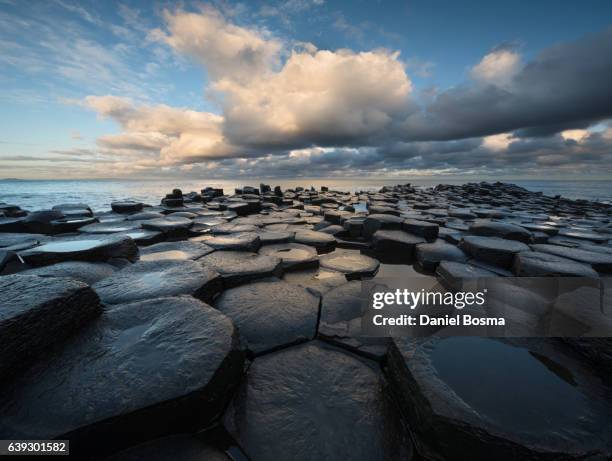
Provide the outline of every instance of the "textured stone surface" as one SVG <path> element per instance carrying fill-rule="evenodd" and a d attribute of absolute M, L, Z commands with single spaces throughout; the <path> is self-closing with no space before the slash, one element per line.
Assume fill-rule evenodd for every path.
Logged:
<path fill-rule="evenodd" d="M 598 273 L 588 265 L 577 262 L 570 259 L 560 257 L 552 254 L 534 251 L 527 251 L 516 254 L 514 261 L 513 268 L 514 274 L 518 276 L 537 277 L 553 276 L 551 277 L 564 276 L 589 277 L 598 277 Z"/>
<path fill-rule="evenodd" d="M 253 252 L 258 250 L 261 245 L 261 242 L 258 234 L 254 233 L 237 233 L 239 234 L 217 235 L 219 236 L 206 235 L 194 238 L 190 240 L 204 243 L 215 249 L 220 250 L 247 251 Z"/>
<path fill-rule="evenodd" d="M 232 287 L 255 280 L 267 277 L 280 277 L 282 273 L 281 259 L 274 256 L 259 255 L 255 253 L 236 251 L 216 251 L 198 260 L 198 262 L 219 273 L 222 277 L 226 288 Z"/>
<path fill-rule="evenodd" d="M 528 243 L 532 240 L 532 233 L 526 229 L 520 226 L 514 224 L 488 220 L 476 220 L 469 228 L 470 233 L 481 236 L 496 237 Z"/>
<path fill-rule="evenodd" d="M 139 202 L 131 201 L 117 201 L 111 203 L 111 207 L 114 212 L 119 213 L 134 213 L 143 210 L 143 204 Z"/>
<path fill-rule="evenodd" d="M 222 290 L 222 284 L 221 275 L 195 261 L 164 260 L 160 261 L 140 261 L 117 272 L 112 276 L 97 283 L 92 286 L 105 304 L 118 304 L 167 296 L 190 295 L 208 302 L 218 293 Z"/>
<path fill-rule="evenodd" d="M 226 427 L 251 459 L 265 461 L 290 460 L 411 460 L 412 448 L 407 435 L 399 420 L 395 407 L 388 399 L 384 381 L 376 367 L 316 341 L 302 345 L 277 352 L 257 359 L 250 368 L 245 382 L 227 410 L 224 420 Z"/>
<path fill-rule="evenodd" d="M 68 342 L 65 347 L 57 351 L 44 363 L 34 367 L 0 398 L 0 433 L 5 437 L 17 439 L 69 438 L 72 456 L 83 452 L 101 454 L 165 434 L 196 429 L 210 423 L 223 409 L 234 384 L 241 378 L 243 362 L 234 326 L 226 316 L 191 297 L 156 299 L 113 307 Z"/>
<path fill-rule="evenodd" d="M 528 251 L 529 247 L 526 244 L 512 240 L 508 240 L 495 237 L 465 236 L 459 247 L 475 258 L 500 267 L 508 269 L 512 266 L 515 254 L 524 251 Z"/>
<path fill-rule="evenodd" d="M 296 243 L 289 243 L 287 244 L 280 244 L 268 245 L 260 249 L 259 253 L 263 255 L 272 256 L 280 258 L 282 262 L 283 271 L 301 270 L 316 267 L 318 266 L 319 262 L 316 249 L 309 246 Z"/>
<path fill-rule="evenodd" d="M 417 244 L 426 242 L 424 238 L 406 232 L 402 230 L 377 230 L 372 237 L 372 243 L 375 251 L 383 253 L 391 253 L 404 256 L 409 259 L 413 257 Z"/>
<path fill-rule="evenodd" d="M 438 239 L 432 243 L 424 243 L 416 246 L 416 259 L 419 265 L 424 269 L 430 271 L 434 271 L 440 262 L 445 261 L 451 261 L 463 263 L 467 261 L 467 257 L 463 251 L 454 245 L 450 244 Z"/>
<path fill-rule="evenodd" d="M 485 269 L 468 264 L 451 261 L 443 261 L 437 266 L 436 275 L 444 286 L 449 289 L 456 291 L 461 291 L 464 283 L 468 282 L 472 279 L 483 277 L 496 277 L 495 273 Z"/>
<path fill-rule="evenodd" d="M 428 240 L 433 240 L 438 236 L 439 226 L 434 223 L 419 220 L 411 219 L 405 219 L 402 224 L 402 229 L 407 232 L 411 234 L 416 235 L 423 237 Z"/>
<path fill-rule="evenodd" d="M 102 310 L 98 297 L 92 289 L 82 282 L 66 278 L 45 278 L 32 275 L 8 275 L 0 278 L 0 382 L 15 375 L 29 365 L 49 348 L 60 343 L 78 330 L 89 321 L 100 314 Z"/>
<path fill-rule="evenodd" d="M 308 230 L 295 232 L 294 241 L 297 243 L 311 246 L 322 252 L 330 251 L 334 249 L 336 245 L 336 241 L 334 237 L 328 233 Z M 344 229 L 341 227 L 340 231 Z"/>
<path fill-rule="evenodd" d="M 531 246 L 534 251 L 548 253 L 576 261 L 591 265 L 597 271 L 605 273 L 612 273 L 612 254 L 604 252 L 598 252 L 586 250 L 578 248 L 571 248 L 557 245 L 541 244 L 536 244 Z"/>
<path fill-rule="evenodd" d="M 213 248 L 203 243 L 187 241 L 177 242 L 166 242 L 160 243 L 146 247 L 140 250 L 140 261 L 157 261 L 169 259 L 194 260 L 213 252 Z"/>
<path fill-rule="evenodd" d="M 347 280 L 344 274 L 335 271 L 331 271 L 319 268 L 314 269 L 308 269 L 300 271 L 290 272 L 284 274 L 283 279 L 284 281 L 310 289 L 321 295 L 338 286 L 345 284 Z"/>
<path fill-rule="evenodd" d="M 91 285 L 103 279 L 111 276 L 116 272 L 117 268 L 110 264 L 104 263 L 96 263 L 76 261 L 69 261 L 50 265 L 28 270 L 20 273 L 23 275 L 35 275 L 43 277 L 64 277 L 83 282 L 89 285 Z"/>
<path fill-rule="evenodd" d="M 350 252 L 352 253 L 336 253 L 320 256 L 320 263 L 321 267 L 332 270 L 344 273 L 346 277 L 350 280 L 373 276 L 377 273 L 380 263 L 375 259 L 368 256 Z"/>
<path fill-rule="evenodd" d="M 243 346 L 251 352 L 257 354 L 313 338 L 316 334 L 316 330 L 320 298 L 306 289 L 281 281 L 264 281 L 241 286 L 224 291 L 215 302 L 215 308 L 230 317 L 239 330 Z"/>

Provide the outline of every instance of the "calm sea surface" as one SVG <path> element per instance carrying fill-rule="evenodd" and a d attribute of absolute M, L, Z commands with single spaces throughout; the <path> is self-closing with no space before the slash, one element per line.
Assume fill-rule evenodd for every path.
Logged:
<path fill-rule="evenodd" d="M 133 199 L 154 205 L 159 204 L 160 199 L 174 188 L 179 186 L 184 192 L 198 191 L 207 186 L 224 188 L 226 193 L 233 193 L 234 188 L 246 185 L 259 186 L 260 182 L 273 185 L 280 185 L 283 189 L 300 186 L 318 188 L 324 186 L 343 191 L 376 190 L 382 186 L 409 183 L 419 187 L 432 187 L 438 184 L 463 184 L 474 180 L 424 179 L 366 179 L 362 178 L 348 179 L 305 179 L 299 178 L 294 180 L 280 179 L 253 179 L 248 182 L 241 180 L 71 180 L 0 180 L 0 202 L 15 204 L 30 210 L 45 209 L 57 204 L 83 202 L 88 204 L 95 210 L 108 210 L 112 201 L 123 199 Z M 571 199 L 584 199 L 602 201 L 612 203 L 612 181 L 532 180 L 505 180 L 535 191 L 540 191 L 547 195 L 553 196 L 558 194 Z"/>

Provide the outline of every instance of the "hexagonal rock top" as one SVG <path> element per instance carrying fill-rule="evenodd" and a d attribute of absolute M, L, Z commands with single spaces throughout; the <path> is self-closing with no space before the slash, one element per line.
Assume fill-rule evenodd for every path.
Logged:
<path fill-rule="evenodd" d="M 508 240 L 496 237 L 465 236 L 460 245 L 460 248 L 475 258 L 484 262 L 507 269 L 512 266 L 515 254 L 524 251 L 528 251 L 529 247 L 524 243 L 513 240 Z"/>
<path fill-rule="evenodd" d="M 223 289 L 221 276 L 211 269 L 205 267 L 197 262 L 186 260 L 163 260 L 161 261 L 140 261 L 117 272 L 112 276 L 97 283 L 92 286 L 105 304 L 118 304 L 167 296 L 190 295 L 208 302 Z"/>
<path fill-rule="evenodd" d="M 310 268 L 317 267 L 319 263 L 317 252 L 313 247 L 297 243 L 288 243 L 284 244 L 279 244 L 267 245 L 261 248 L 259 252 L 261 255 L 274 256 L 280 258 L 282 262 L 282 266 L 284 271 L 300 270 Z"/>
<path fill-rule="evenodd" d="M 487 338 L 465 337 L 419 339 L 395 339 L 385 371 L 400 400 L 400 404 L 409 416 L 409 423 L 423 455 L 429 459 L 455 459 L 459 452 L 462 459 L 490 461 L 492 452 L 495 460 L 542 459 L 580 459 L 587 453 L 597 454 L 602 459 L 607 459 L 612 453 L 612 390 L 580 363 L 575 356 L 565 353 L 554 340 L 533 340 L 509 339 L 504 341 Z"/>
<path fill-rule="evenodd" d="M 448 243 L 438 238 L 434 243 L 426 243 L 417 245 L 416 250 L 416 258 L 419 265 L 424 269 L 433 272 L 441 261 L 467 262 L 467 257 L 465 253 L 456 246 Z"/>
<path fill-rule="evenodd" d="M 113 258 L 127 259 L 133 261 L 139 252 L 135 243 L 129 236 L 112 235 L 97 235 L 69 238 L 59 238 L 50 240 L 39 246 L 21 252 L 20 255 L 29 265 L 38 266 L 73 260 L 88 261 L 106 261 Z"/>
<path fill-rule="evenodd" d="M 372 242 L 374 250 L 381 253 L 389 253 L 400 254 L 407 258 L 412 258 L 417 244 L 426 242 L 424 238 L 406 232 L 402 230 L 377 230 L 372 237 Z"/>
<path fill-rule="evenodd" d="M 236 251 L 217 251 L 198 260 L 198 262 L 208 267 L 221 274 L 226 288 L 234 287 L 257 279 L 268 277 L 280 277 L 282 273 L 281 259 L 273 256 L 259 255 L 255 253 Z"/>
<path fill-rule="evenodd" d="M 257 358 L 250 368 L 246 380 L 228 408 L 224 420 L 226 427 L 251 459 L 263 461 L 291 460 L 411 460 L 412 447 L 397 415 L 395 406 L 388 401 L 383 380 L 376 366 L 325 344 L 314 341 Z"/>
<path fill-rule="evenodd" d="M 258 250 L 261 245 L 260 237 L 255 233 L 236 233 L 238 234 L 217 235 L 219 236 L 207 235 L 201 236 L 190 239 L 191 241 L 202 242 L 218 250 L 247 251 L 253 252 Z"/>
<path fill-rule="evenodd" d="M 0 380 L 12 376 L 35 360 L 39 355 L 77 331 L 84 325 L 102 312 L 99 298 L 91 288 L 82 282 L 66 278 L 46 278 L 33 275 L 8 275 L 0 277 L 0 347 Z"/>
<path fill-rule="evenodd" d="M 581 262 L 590 265 L 597 271 L 607 273 L 612 273 L 612 254 L 591 251 L 578 248 L 573 248 L 556 245 L 544 244 L 531 245 L 534 251 L 547 253 Z"/>
<path fill-rule="evenodd" d="M 370 277 L 375 275 L 378 271 L 380 263 L 375 259 L 365 255 L 354 253 L 341 252 L 339 253 L 333 253 L 326 255 L 320 256 L 320 265 L 322 267 L 344 273 L 348 280 L 360 279 L 364 277 Z"/>
<path fill-rule="evenodd" d="M 534 251 L 525 251 L 517 254 L 514 259 L 513 270 L 514 274 L 518 276 L 536 277 L 555 276 L 560 276 L 591 277 L 595 278 L 599 277 L 598 273 L 589 265 L 551 254 Z"/>
<path fill-rule="evenodd" d="M 43 277 L 65 277 L 83 282 L 89 285 L 91 285 L 114 274 L 118 270 L 115 266 L 105 263 L 98 263 L 79 261 L 69 261 L 50 265 L 28 270 L 20 273 L 20 275 L 35 275 Z"/>
<path fill-rule="evenodd" d="M 241 286 L 224 291 L 215 301 L 215 308 L 230 317 L 239 330 L 243 346 L 252 353 L 257 354 L 284 346 L 311 339 L 315 336 L 319 310 L 320 298 L 306 289 L 281 281 L 264 281 Z"/>
<path fill-rule="evenodd" d="M 333 236 L 328 233 L 308 230 L 305 230 L 296 232 L 294 239 L 296 243 L 308 245 L 314 247 L 320 251 L 331 251 L 336 245 L 336 240 Z"/>
<path fill-rule="evenodd" d="M 169 259 L 190 260 L 195 260 L 215 251 L 212 247 L 200 242 L 184 241 L 176 242 L 163 242 L 140 249 L 140 261 L 157 261 Z"/>
<path fill-rule="evenodd" d="M 498 237 L 510 240 L 514 240 L 526 243 L 530 243 L 532 239 L 532 233 L 528 230 L 520 226 L 514 224 L 482 219 L 478 219 L 469 228 L 470 233 L 481 236 Z"/>
<path fill-rule="evenodd" d="M 157 299 L 112 307 L 44 362 L 32 368 L 0 397 L 0 435 L 15 439 L 36 439 L 69 438 L 71 454 L 76 455 L 80 452 L 102 454 L 161 435 L 181 431 L 190 431 L 208 424 L 217 417 L 224 407 L 234 384 L 238 382 L 242 373 L 243 355 L 240 351 L 236 331 L 230 319 L 209 306 L 191 297 Z"/>

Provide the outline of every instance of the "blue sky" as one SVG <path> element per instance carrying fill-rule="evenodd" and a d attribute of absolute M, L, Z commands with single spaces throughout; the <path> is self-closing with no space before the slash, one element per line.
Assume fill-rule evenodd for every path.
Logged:
<path fill-rule="evenodd" d="M 268 174 L 288 177 L 309 171 L 314 175 L 494 175 L 538 177 L 543 170 L 562 177 L 579 169 L 587 177 L 610 175 L 610 91 L 603 77 L 612 65 L 608 49 L 612 19 L 611 1 L 505 1 L 368 1 L 296 0 L 237 2 L 36 1 L 0 0 L 0 121 L 0 177 L 234 176 Z M 545 97 L 548 91 L 567 95 L 566 101 Z"/>

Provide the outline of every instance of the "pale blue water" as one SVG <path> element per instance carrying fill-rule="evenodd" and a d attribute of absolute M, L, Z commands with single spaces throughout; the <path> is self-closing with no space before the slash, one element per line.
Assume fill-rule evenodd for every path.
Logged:
<path fill-rule="evenodd" d="M 324 185 L 340 191 L 378 190 L 381 186 L 410 183 L 420 187 L 432 187 L 438 184 L 464 184 L 475 180 L 452 180 L 439 178 L 417 179 L 371 179 L 367 178 L 315 179 L 268 179 L 262 180 L 255 178 L 248 182 L 241 180 L 95 180 L 0 180 L 0 202 L 15 204 L 30 210 L 45 209 L 57 204 L 83 202 L 88 204 L 95 210 L 108 210 L 112 201 L 126 199 L 132 199 L 155 205 L 159 204 L 161 198 L 175 187 L 181 188 L 183 192 L 198 191 L 207 186 L 224 188 L 226 193 L 233 193 L 235 187 L 247 185 L 258 186 L 262 182 L 272 185 L 279 185 L 284 189 L 298 186 L 319 188 Z M 571 199 L 584 199 L 602 201 L 612 203 L 612 181 L 558 180 L 505 180 L 519 185 L 533 191 L 540 191 L 547 195 L 553 196 L 558 194 Z"/>

